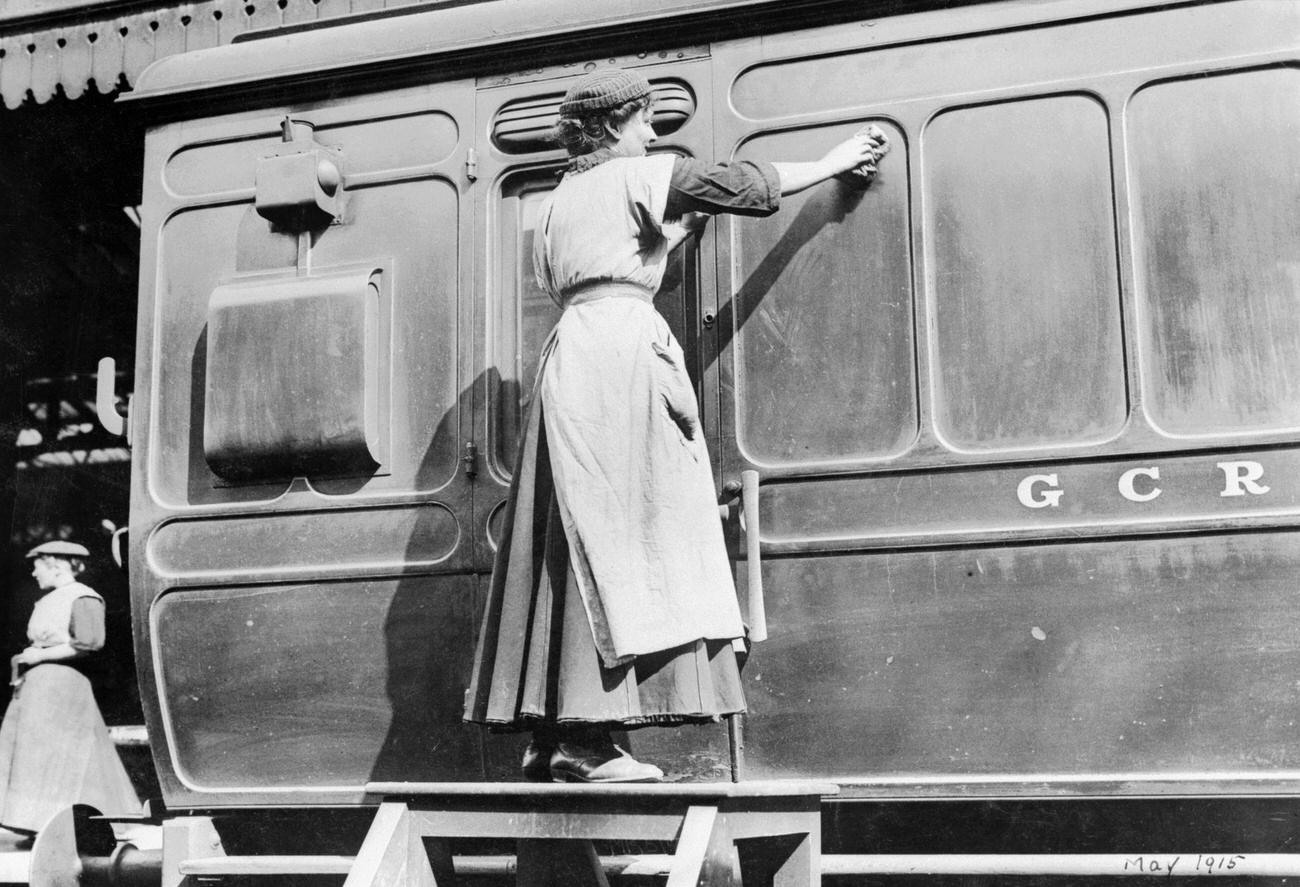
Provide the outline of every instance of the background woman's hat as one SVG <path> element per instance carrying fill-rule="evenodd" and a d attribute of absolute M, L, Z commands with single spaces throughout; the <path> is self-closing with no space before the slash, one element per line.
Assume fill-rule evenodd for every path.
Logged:
<path fill-rule="evenodd" d="M 45 556 L 63 556 L 88 557 L 90 553 L 87 548 L 79 544 L 62 540 L 55 540 L 40 544 L 25 554 L 27 559 Z"/>
<path fill-rule="evenodd" d="M 642 74 L 632 70 L 608 69 L 587 74 L 569 88 L 559 109 L 560 117 L 578 117 L 615 108 L 627 102 L 649 95 L 651 91 L 650 84 Z"/>

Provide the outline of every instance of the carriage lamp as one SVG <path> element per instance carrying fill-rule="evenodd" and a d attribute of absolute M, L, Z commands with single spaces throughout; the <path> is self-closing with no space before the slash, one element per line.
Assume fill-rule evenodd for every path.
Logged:
<path fill-rule="evenodd" d="M 255 183 L 255 210 L 282 230 L 305 231 L 325 227 L 342 217 L 342 176 L 340 151 L 315 142 L 313 125 L 304 121 L 285 118 L 282 124 L 283 143 L 257 161 Z"/>

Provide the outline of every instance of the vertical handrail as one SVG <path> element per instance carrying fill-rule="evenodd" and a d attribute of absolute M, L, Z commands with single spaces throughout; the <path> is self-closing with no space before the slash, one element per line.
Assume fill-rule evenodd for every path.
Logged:
<path fill-rule="evenodd" d="M 759 503 L 759 473 L 754 470 L 741 471 L 742 494 L 742 525 L 745 534 L 746 550 L 747 597 L 750 640 L 754 642 L 764 641 L 768 637 L 762 581 Z"/>

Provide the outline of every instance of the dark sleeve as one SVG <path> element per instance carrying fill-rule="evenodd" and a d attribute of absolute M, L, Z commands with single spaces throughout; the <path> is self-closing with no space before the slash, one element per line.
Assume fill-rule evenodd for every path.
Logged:
<path fill-rule="evenodd" d="M 677 157 L 674 163 L 665 210 L 665 219 L 675 219 L 687 212 L 724 213 L 747 216 L 766 216 L 776 212 L 780 203 L 780 179 L 772 164 L 762 161 L 741 161 L 711 164 L 693 158 Z"/>
<path fill-rule="evenodd" d="M 75 649 L 85 652 L 97 651 L 104 646 L 106 633 L 105 628 L 105 607 L 102 601 L 92 597 L 80 597 L 73 602 L 70 628 L 71 644 Z"/>

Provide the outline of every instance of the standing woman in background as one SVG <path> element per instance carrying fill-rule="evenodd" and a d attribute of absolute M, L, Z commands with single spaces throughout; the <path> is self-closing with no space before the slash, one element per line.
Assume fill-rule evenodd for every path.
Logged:
<path fill-rule="evenodd" d="M 38 546 L 27 553 L 33 576 L 44 595 L 36 602 L 28 626 L 29 646 L 11 659 L 13 696 L 0 727 L 0 827 L 27 834 L 35 834 L 55 813 L 75 803 L 87 804 L 108 815 L 139 814 L 140 803 L 95 702 L 89 680 L 76 666 L 105 643 L 105 604 L 99 594 L 77 581 L 89 552 L 79 544 L 55 540 Z"/>
<path fill-rule="evenodd" d="M 523 432 L 467 702 L 466 719 L 499 730 L 532 730 L 522 769 L 526 779 L 589 782 L 657 782 L 664 774 L 612 744 L 611 731 L 643 726 L 714 722 L 745 707 L 732 640 L 743 635 L 695 393 L 681 348 L 652 304 L 671 251 L 716 213 L 762 216 L 777 211 L 780 197 L 857 168 L 872 170 L 888 146 L 880 130 L 864 130 L 813 162 L 708 164 L 668 153 L 646 156 L 653 140 L 650 84 L 638 72 L 611 69 L 586 76 L 570 87 L 561 106 L 557 136 L 571 156 L 561 182 L 539 208 L 533 261 L 539 285 L 565 310 L 545 344 Z"/>

